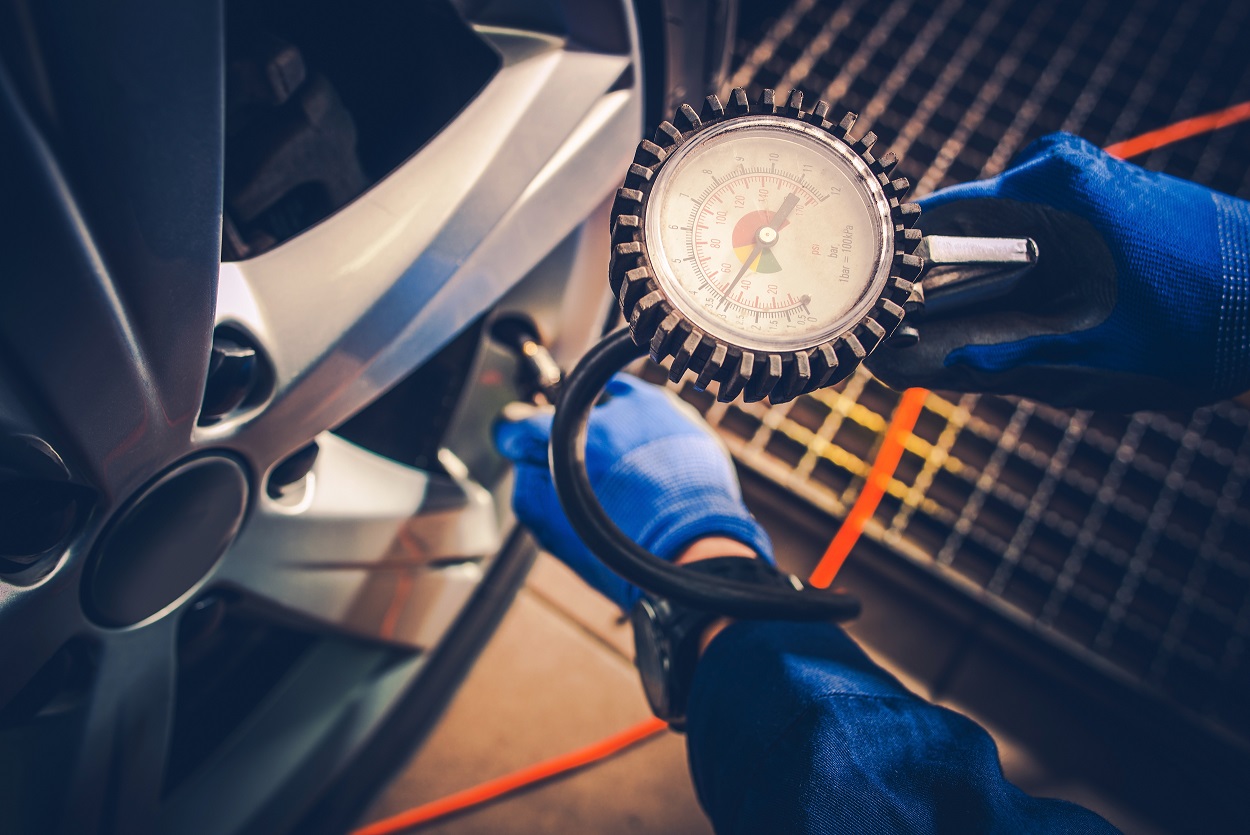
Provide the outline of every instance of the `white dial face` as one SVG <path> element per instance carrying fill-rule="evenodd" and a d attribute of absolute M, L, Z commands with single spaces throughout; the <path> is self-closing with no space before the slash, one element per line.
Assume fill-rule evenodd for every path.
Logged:
<path fill-rule="evenodd" d="M 733 120 L 680 147 L 664 165 L 647 201 L 644 235 L 658 283 L 674 305 L 708 334 L 750 350 L 781 351 L 807 349 L 847 332 L 875 304 L 888 278 L 894 237 L 886 195 L 865 163 L 849 148 L 817 128 L 794 120 L 760 115 Z"/>

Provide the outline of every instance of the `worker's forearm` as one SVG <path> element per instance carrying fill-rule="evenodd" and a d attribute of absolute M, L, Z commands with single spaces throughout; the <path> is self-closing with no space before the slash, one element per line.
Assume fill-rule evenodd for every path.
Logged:
<path fill-rule="evenodd" d="M 1089 811 L 1063 801 L 1031 798 L 1006 781 L 999 766 L 995 745 L 984 730 L 965 717 L 922 700 L 870 660 L 839 628 L 831 624 L 741 621 L 722 629 L 698 663 L 687 711 L 687 733 L 691 767 L 699 798 L 718 832 L 950 832 L 1111 833 L 1114 827 Z"/>
<path fill-rule="evenodd" d="M 753 558 L 758 556 L 752 548 L 736 540 L 726 537 L 708 537 L 696 541 L 685 550 L 675 562 L 681 564 L 719 557 L 740 556 Z M 718 619 L 707 625 L 700 643 L 699 651 L 701 655 L 712 639 L 722 630 L 732 622 L 728 617 Z"/>

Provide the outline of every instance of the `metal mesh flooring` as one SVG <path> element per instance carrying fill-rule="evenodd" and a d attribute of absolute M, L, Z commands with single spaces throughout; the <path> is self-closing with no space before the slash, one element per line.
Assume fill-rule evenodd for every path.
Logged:
<path fill-rule="evenodd" d="M 1250 410 L 1228 402 L 1187 414 L 1120 415 L 1058 410 L 1025 400 L 934 393 L 928 400 L 906 454 L 865 534 L 1052 641 L 1094 669 L 1155 692 L 1218 731 L 1250 742 Z M 1101 145 L 1250 98 L 1250 4 L 1237 2 L 1052 2 L 935 0 L 797 0 L 758 21 L 744 20 L 732 85 L 799 89 L 861 115 L 856 130 L 874 129 L 899 156 L 916 194 L 1001 171 L 1028 142 L 1052 130 L 1069 130 Z M 861 371 L 844 384 L 772 409 L 763 404 L 718 404 L 687 382 L 678 388 L 721 430 L 740 462 L 834 517 L 842 518 L 858 494 L 898 396 Z M 1136 162 L 1246 198 L 1250 196 L 1250 125 L 1245 124 L 1159 150 Z"/>

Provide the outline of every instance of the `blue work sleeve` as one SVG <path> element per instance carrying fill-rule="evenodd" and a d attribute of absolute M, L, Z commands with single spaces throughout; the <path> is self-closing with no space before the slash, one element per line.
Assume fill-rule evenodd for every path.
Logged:
<path fill-rule="evenodd" d="M 871 661 L 840 628 L 827 624 L 737 622 L 715 637 L 697 666 L 687 714 L 688 753 L 697 794 L 718 833 L 1111 833 L 1117 830 L 1094 813 L 1064 800 L 1032 798 L 1005 780 L 994 743 L 986 731 L 966 717 L 921 699 Z"/>

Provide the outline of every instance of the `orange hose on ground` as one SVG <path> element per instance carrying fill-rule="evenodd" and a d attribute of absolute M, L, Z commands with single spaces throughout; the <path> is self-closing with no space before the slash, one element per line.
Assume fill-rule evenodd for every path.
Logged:
<path fill-rule="evenodd" d="M 656 735 L 668 727 L 660 719 L 649 719 L 594 744 L 531 766 L 355 830 L 351 835 L 389 835 L 432 822 L 522 789 L 590 765 Z M 810 585 L 825 588 L 832 582 L 859 538 L 867 521 L 874 515 L 905 450 L 905 444 L 921 413 L 929 390 L 914 388 L 905 391 L 892 416 L 879 450 L 860 493 L 842 525 L 809 578 Z M 1215 112 L 1196 117 L 1108 146 L 1105 152 L 1126 159 L 1172 143 L 1250 119 L 1250 101 Z"/>
<path fill-rule="evenodd" d="M 810 576 L 808 584 L 821 588 L 828 587 L 840 569 L 861 535 L 865 525 L 874 514 L 887 489 L 904 451 L 906 441 L 915 426 L 929 392 L 922 388 L 911 388 L 906 390 L 895 408 L 880 448 L 872 464 L 863 487 L 846 518 Z"/>
<path fill-rule="evenodd" d="M 1124 159 L 1131 158 L 1175 142 L 1245 121 L 1250 119 L 1250 100 L 1221 110 L 1187 119 L 1170 125 L 1109 146 L 1104 149 L 1108 154 Z"/>
<path fill-rule="evenodd" d="M 421 825 L 583 767 L 606 758 L 655 735 L 666 729 L 668 725 L 660 719 L 652 718 L 588 746 L 533 765 L 435 801 L 414 808 L 355 830 L 351 835 L 392 835 L 403 830 Z"/>

